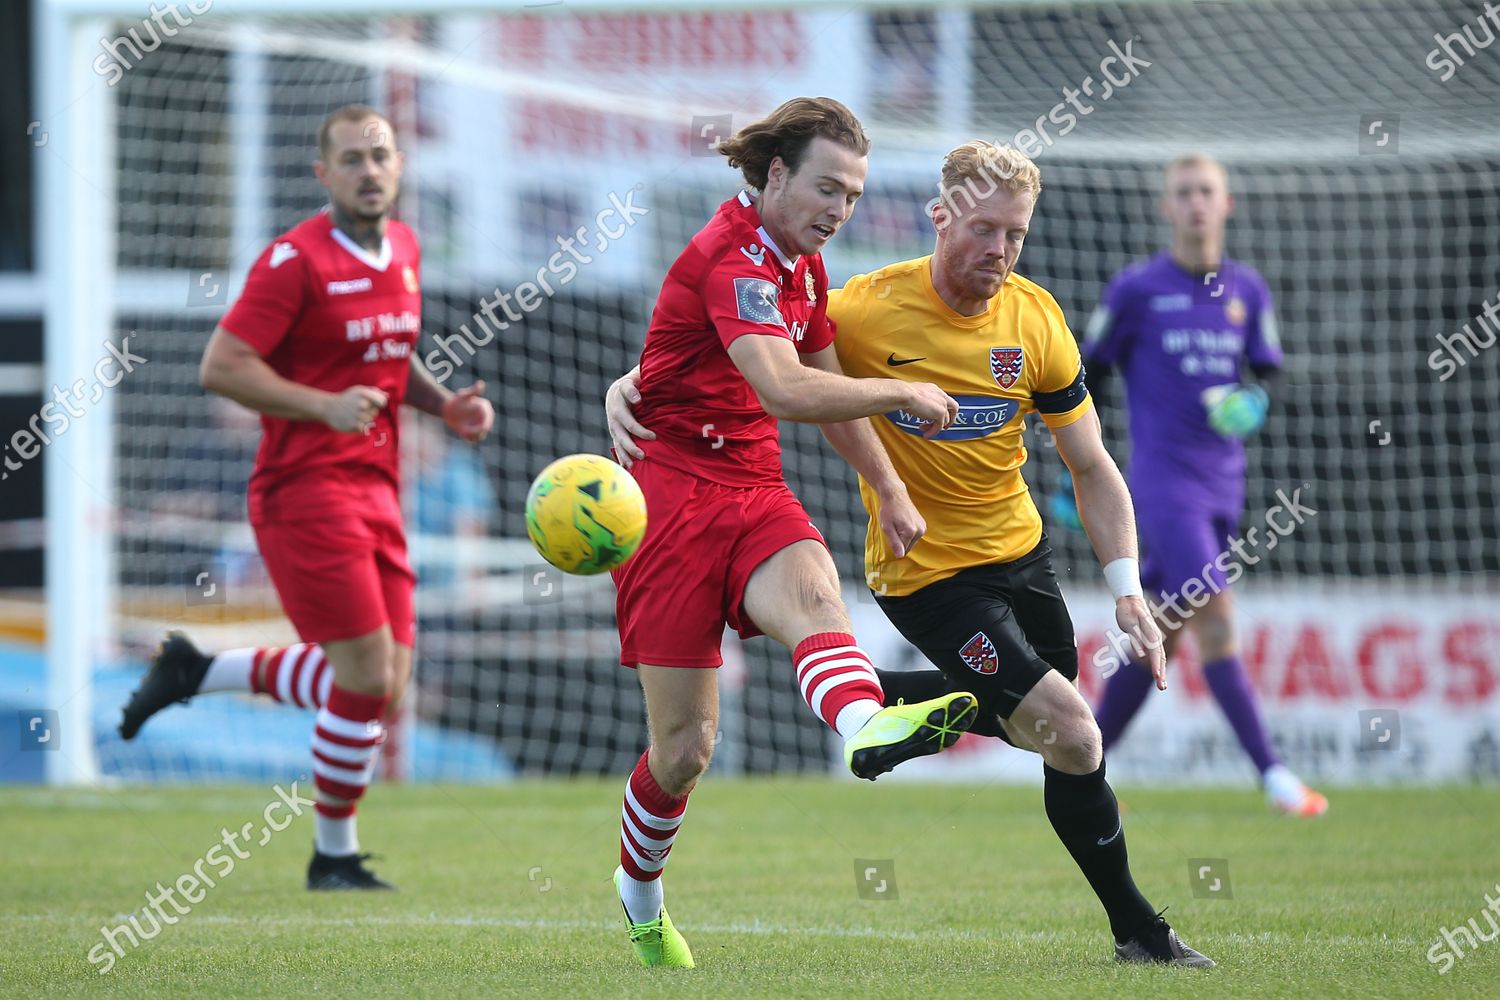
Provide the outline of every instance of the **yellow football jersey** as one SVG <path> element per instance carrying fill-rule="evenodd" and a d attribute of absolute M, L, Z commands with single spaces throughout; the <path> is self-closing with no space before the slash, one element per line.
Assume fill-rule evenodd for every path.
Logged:
<path fill-rule="evenodd" d="M 1026 459 L 1023 435 L 1025 415 L 1038 411 L 1051 428 L 1067 426 L 1086 414 L 1092 405 L 1083 383 L 1079 349 L 1059 307 L 1048 291 L 1012 273 L 984 314 L 966 318 L 946 306 L 932 286 L 929 255 L 852 278 L 842 289 L 830 292 L 828 315 L 837 325 L 835 348 L 845 373 L 853 377 L 883 377 L 936 383 L 961 405 L 956 422 L 929 441 L 914 417 L 903 409 L 870 418 L 896 469 L 927 524 L 927 532 L 904 559 L 894 559 L 878 524 L 876 495 L 862 478 L 861 495 L 870 518 L 866 542 L 867 583 L 878 592 L 901 597 L 972 566 L 1015 560 L 1030 551 L 1040 539 L 1042 522 L 1019 469 Z"/>

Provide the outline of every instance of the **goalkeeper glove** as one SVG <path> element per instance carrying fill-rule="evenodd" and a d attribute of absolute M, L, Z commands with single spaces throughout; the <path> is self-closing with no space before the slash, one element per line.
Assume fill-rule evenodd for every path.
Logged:
<path fill-rule="evenodd" d="M 1049 494 L 1047 498 L 1048 517 L 1050 522 L 1063 526 L 1069 530 L 1082 533 L 1084 529 L 1077 506 L 1073 483 L 1070 472 L 1065 468 L 1059 475 L 1057 492 Z"/>
<path fill-rule="evenodd" d="M 1225 438 L 1243 438 L 1257 430 L 1264 422 L 1269 407 L 1269 398 L 1264 389 L 1257 385 L 1222 385 L 1209 388 L 1203 392 L 1202 400 L 1207 410 L 1209 426 Z"/>

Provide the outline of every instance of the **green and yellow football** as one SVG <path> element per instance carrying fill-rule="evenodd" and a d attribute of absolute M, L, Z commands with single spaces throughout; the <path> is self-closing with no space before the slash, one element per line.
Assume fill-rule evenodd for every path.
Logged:
<path fill-rule="evenodd" d="M 527 495 L 525 513 L 528 535 L 543 559 L 565 572 L 591 576 L 616 568 L 629 559 L 641 544 L 647 525 L 646 504 L 641 489 L 627 470 L 609 459 L 593 454 L 572 454 L 553 461 L 534 480 Z"/>

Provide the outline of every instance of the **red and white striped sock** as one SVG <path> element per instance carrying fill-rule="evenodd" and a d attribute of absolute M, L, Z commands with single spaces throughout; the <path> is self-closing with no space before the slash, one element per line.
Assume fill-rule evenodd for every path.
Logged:
<path fill-rule="evenodd" d="M 661 789 L 648 767 L 649 750 L 642 756 L 627 782 L 624 797 L 621 828 L 620 857 L 624 873 L 621 886 L 622 901 L 632 921 L 638 923 L 654 920 L 660 915 L 663 899 L 660 877 L 667 860 L 683 817 L 688 796 L 672 797 Z"/>
<path fill-rule="evenodd" d="M 239 648 L 216 653 L 212 658 L 198 689 L 199 694 L 219 692 L 254 692 L 254 676 L 261 648 Z"/>
<path fill-rule="evenodd" d="M 333 671 L 320 644 L 297 643 L 284 648 L 260 647 L 253 650 L 255 668 L 251 672 L 251 691 L 266 694 L 279 702 L 300 707 L 321 707 L 326 704 L 333 681 Z"/>
<path fill-rule="evenodd" d="M 855 636 L 845 633 L 817 633 L 802 640 L 792 652 L 801 693 L 814 713 L 846 740 L 883 708 L 883 693 L 869 656 L 856 644 Z"/>
<path fill-rule="evenodd" d="M 390 695 L 372 695 L 353 692 L 335 685 L 331 687 L 327 700 L 318 713 L 312 740 L 313 769 L 317 795 L 315 834 L 317 850 L 324 854 L 343 856 L 356 853 L 359 849 L 354 816 L 357 802 L 363 795 L 372 778 L 384 729 L 381 720 L 390 701 Z"/>

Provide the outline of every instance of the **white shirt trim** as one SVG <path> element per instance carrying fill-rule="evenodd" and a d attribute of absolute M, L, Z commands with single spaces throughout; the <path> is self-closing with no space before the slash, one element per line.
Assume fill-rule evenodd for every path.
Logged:
<path fill-rule="evenodd" d="M 784 266 L 789 272 L 794 270 L 800 258 L 788 258 L 772 239 L 762 225 L 757 230 L 757 234 L 764 244 L 770 247 Z"/>
<path fill-rule="evenodd" d="M 769 246 L 783 265 L 789 271 L 794 271 L 800 257 L 794 258 L 788 258 L 787 256 L 768 234 L 763 225 L 757 228 L 757 235 L 764 245 Z M 754 205 L 754 201 L 746 190 L 742 190 L 738 196 L 740 203 L 747 207 Z"/>
<path fill-rule="evenodd" d="M 350 254 L 374 270 L 384 272 L 392 259 L 392 246 L 388 236 L 383 237 L 380 254 L 376 256 L 372 255 L 364 248 L 355 242 L 335 225 L 330 231 L 335 241 Z"/>

